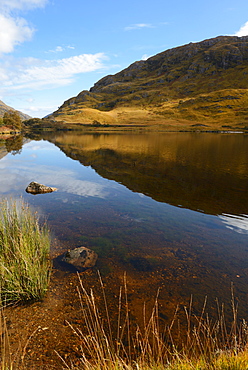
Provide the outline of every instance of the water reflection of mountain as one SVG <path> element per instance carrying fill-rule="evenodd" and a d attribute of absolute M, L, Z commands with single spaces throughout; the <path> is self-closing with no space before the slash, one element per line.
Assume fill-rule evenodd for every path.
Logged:
<path fill-rule="evenodd" d="M 25 138 L 21 135 L 8 135 L 6 138 L 3 134 L 0 140 L 0 159 L 1 159 L 7 155 L 8 153 L 12 153 L 14 155 L 20 153 L 21 153 L 22 147 L 25 143 L 29 142 L 30 140 Z"/>
<path fill-rule="evenodd" d="M 0 142 L 0 159 L 1 159 L 7 155 L 8 153 L 6 149 L 5 144 L 4 142 Z"/>
<path fill-rule="evenodd" d="M 84 165 L 93 167 L 101 176 L 121 183 L 133 191 L 145 194 L 158 201 L 195 210 L 202 211 L 209 214 L 220 214 L 224 213 L 239 214 L 248 214 L 248 137 L 243 135 L 201 134 L 180 133 L 171 134 L 84 134 L 66 133 L 53 135 L 48 140 L 54 143 L 68 156 L 79 161 Z"/>

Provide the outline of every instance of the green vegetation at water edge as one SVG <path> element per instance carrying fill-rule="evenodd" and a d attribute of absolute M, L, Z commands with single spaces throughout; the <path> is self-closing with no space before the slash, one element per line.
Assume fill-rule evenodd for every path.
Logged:
<path fill-rule="evenodd" d="M 8 303 L 41 299 L 47 290 L 50 277 L 51 263 L 49 258 L 50 244 L 50 236 L 46 225 L 40 226 L 39 219 L 36 213 L 32 212 L 28 205 L 22 201 L 11 201 L 3 200 L 0 204 L 0 279 L 1 299 L 2 303 Z"/>

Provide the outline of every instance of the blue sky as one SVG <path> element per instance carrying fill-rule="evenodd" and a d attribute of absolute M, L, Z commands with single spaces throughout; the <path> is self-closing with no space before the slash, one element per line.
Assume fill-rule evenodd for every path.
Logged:
<path fill-rule="evenodd" d="M 204 2 L 193 0 L 189 1 L 179 0 L 175 1 L 161 0 L 69 0 L 0 0 L 0 99 L 5 103 L 34 117 L 43 117 L 57 109 L 66 100 L 89 88 L 102 77 L 122 70 L 135 61 L 144 59 L 170 48 L 222 35 L 248 35 L 248 0 L 209 0 Z"/>

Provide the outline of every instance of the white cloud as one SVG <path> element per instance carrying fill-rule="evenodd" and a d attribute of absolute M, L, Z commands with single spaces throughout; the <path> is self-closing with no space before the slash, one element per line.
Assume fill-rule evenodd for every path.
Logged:
<path fill-rule="evenodd" d="M 0 14 L 0 54 L 5 53 L 9 53 L 13 51 L 15 46 L 25 41 L 30 40 L 33 34 L 34 29 L 30 27 L 27 23 L 25 19 L 21 18 L 13 18 L 7 15 Z"/>
<path fill-rule="evenodd" d="M 28 24 L 28 23 L 25 19 L 21 17 L 13 16 L 13 11 L 16 12 L 26 10 L 43 6 L 47 3 L 47 0 L 0 0 L 0 41 L 1 39 L 0 48 L 0 54 L 11 53 L 16 45 L 30 40 L 34 32 L 34 28 Z"/>
<path fill-rule="evenodd" d="M 57 46 L 55 50 L 57 52 L 61 52 L 65 49 L 63 47 L 59 46 Z"/>
<path fill-rule="evenodd" d="M 48 111 L 49 109 L 51 112 L 52 107 L 45 107 L 33 106 L 29 106 L 29 107 L 25 109 L 25 112 L 30 115 L 33 116 L 34 112 L 36 113 L 40 111 L 41 112 L 45 111 L 44 110 Z"/>
<path fill-rule="evenodd" d="M 44 6 L 48 1 L 49 0 L 1 0 L 0 7 L 1 10 L 8 11 L 8 12 L 14 10 L 26 10 L 30 9 Z"/>
<path fill-rule="evenodd" d="M 7 81 L 8 81 L 8 76 L 7 72 L 4 68 L 0 67 L 0 82 Z"/>
<path fill-rule="evenodd" d="M 11 63 L 5 65 L 0 72 L 0 92 L 6 89 L 11 90 L 28 89 L 41 90 L 50 87 L 56 87 L 68 85 L 73 81 L 73 77 L 77 74 L 94 71 L 103 68 L 103 61 L 107 57 L 102 53 L 98 53 L 94 54 L 83 54 L 76 56 L 55 60 L 43 60 L 32 58 L 26 58 L 18 61 L 15 66 Z"/>
<path fill-rule="evenodd" d="M 248 34 L 248 21 L 242 26 L 241 27 L 235 34 L 235 36 L 239 36 L 239 37 L 243 36 L 247 36 Z"/>
<path fill-rule="evenodd" d="M 36 60 L 32 58 L 32 66 L 30 66 L 30 57 L 27 64 L 17 71 L 11 82 L 12 84 L 12 89 L 21 89 L 25 88 L 32 89 L 42 89 L 50 86 L 54 87 L 63 86 L 71 83 L 74 75 L 81 73 L 94 71 L 103 67 L 102 61 L 107 57 L 102 53 L 95 54 L 85 54 L 77 55 L 72 57 L 55 60 L 48 60 L 42 61 L 38 59 Z"/>
<path fill-rule="evenodd" d="M 69 46 L 61 47 L 63 46 L 58 46 L 54 49 L 53 50 L 49 50 L 49 52 L 54 53 L 65 51 L 67 49 L 72 49 L 70 50 L 76 49 L 72 46 L 68 45 Z"/>
<path fill-rule="evenodd" d="M 141 59 L 142 60 L 146 61 L 150 56 L 148 54 L 144 54 Z"/>
<path fill-rule="evenodd" d="M 48 106 L 47 105 L 41 106 L 37 104 L 38 105 L 32 106 L 28 106 L 21 110 L 32 117 L 45 117 L 50 111 L 50 113 L 54 111 L 58 105 Z"/>
<path fill-rule="evenodd" d="M 139 24 L 135 24 L 125 27 L 125 31 L 128 31 L 137 29 L 150 28 L 154 28 L 151 24 L 141 23 L 137 23 Z"/>

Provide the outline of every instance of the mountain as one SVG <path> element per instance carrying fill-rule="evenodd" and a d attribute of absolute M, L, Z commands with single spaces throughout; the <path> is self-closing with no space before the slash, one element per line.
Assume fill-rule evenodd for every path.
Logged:
<path fill-rule="evenodd" d="M 248 36 L 243 37 L 229 36 L 221 36 L 195 43 L 191 43 L 162 52 L 146 60 L 138 61 L 116 74 L 107 76 L 98 81 L 89 91 L 82 91 L 75 97 L 69 99 L 56 111 L 49 118 L 67 123 L 82 123 L 126 125 L 151 125 L 182 129 L 189 125 L 193 128 L 215 129 L 237 129 L 248 130 Z"/>
<path fill-rule="evenodd" d="M 11 110 L 15 110 L 15 109 L 7 105 L 3 102 L 0 99 L 0 117 L 3 117 L 4 113 Z M 26 120 L 31 118 L 30 116 L 19 111 L 17 111 L 19 114 L 22 120 Z"/>

